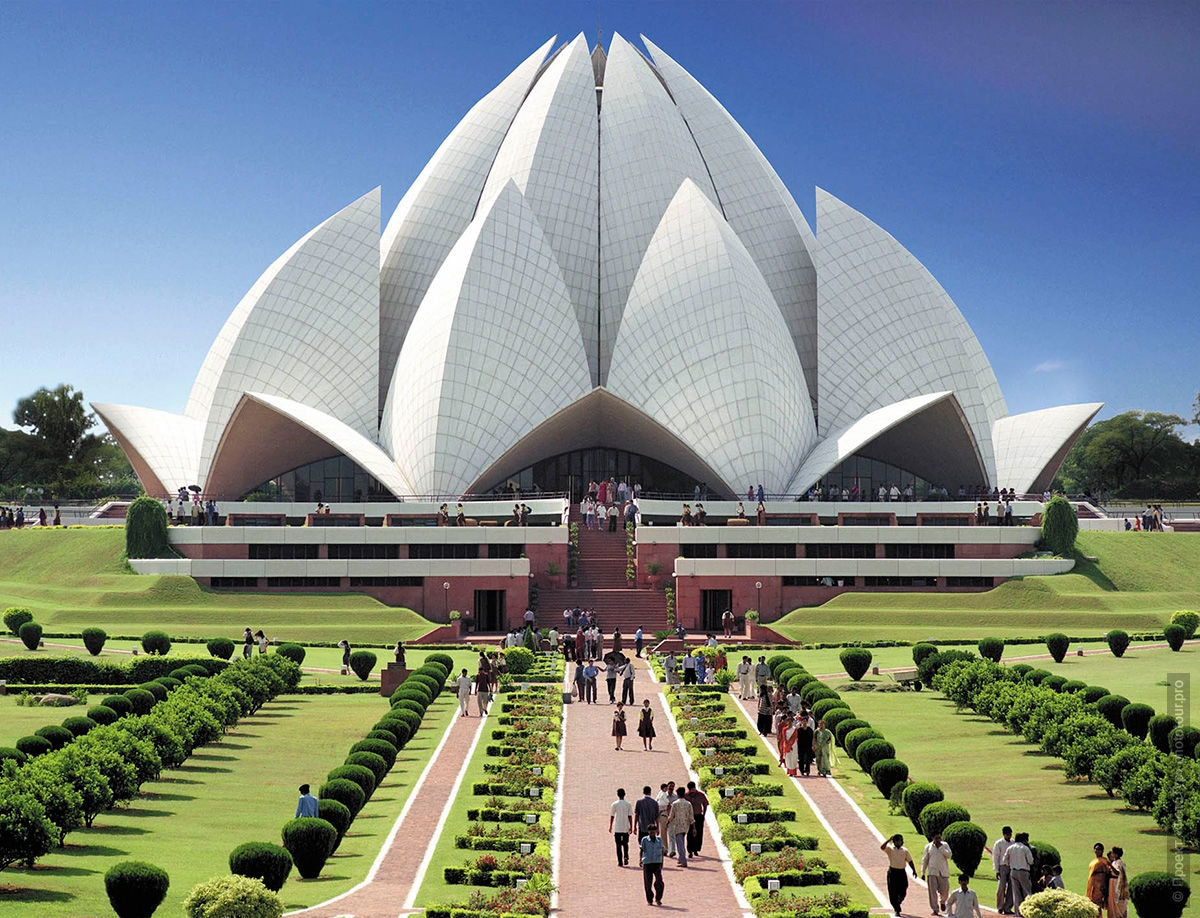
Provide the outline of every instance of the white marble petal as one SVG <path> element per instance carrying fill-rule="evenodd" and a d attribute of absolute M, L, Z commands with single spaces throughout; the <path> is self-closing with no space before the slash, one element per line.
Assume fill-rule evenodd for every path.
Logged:
<path fill-rule="evenodd" d="M 1001 418 L 993 424 L 993 439 L 996 467 L 996 487 L 1015 489 L 1018 494 L 1043 491 L 1049 487 L 1071 446 L 1103 406 L 1103 403 L 1082 403 L 1039 410 Z"/>
<path fill-rule="evenodd" d="M 105 403 L 92 403 L 92 408 L 108 428 L 129 459 L 143 487 L 149 495 L 157 497 L 174 496 L 179 488 L 199 483 L 198 469 L 203 423 L 191 417 L 148 408 Z"/>

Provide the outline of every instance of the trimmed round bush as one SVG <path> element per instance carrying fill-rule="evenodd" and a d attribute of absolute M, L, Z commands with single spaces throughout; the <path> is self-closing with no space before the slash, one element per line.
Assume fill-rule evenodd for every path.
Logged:
<path fill-rule="evenodd" d="M 65 719 L 62 723 L 62 727 L 66 729 L 75 737 L 83 736 L 100 725 L 97 721 L 85 716 L 73 716 Z"/>
<path fill-rule="evenodd" d="M 141 643 L 143 649 L 146 654 L 164 656 L 168 654 L 171 646 L 171 641 L 169 636 L 165 632 L 157 630 L 153 630 L 143 633 Z"/>
<path fill-rule="evenodd" d="M 190 676 L 203 678 L 208 677 L 212 672 L 206 667 L 198 663 L 192 663 L 179 668 Z M 174 678 L 180 678 L 173 672 L 169 674 Z M 180 681 L 186 681 L 186 678 L 182 680 Z"/>
<path fill-rule="evenodd" d="M 1047 688 L 1060 693 L 1066 682 L 1066 678 L 1060 675 L 1053 674 L 1043 679 L 1040 684 L 1042 688 Z"/>
<path fill-rule="evenodd" d="M 306 655 L 305 649 L 301 645 L 290 642 L 279 645 L 275 652 L 280 655 L 295 662 L 298 665 L 302 665 Z"/>
<path fill-rule="evenodd" d="M 27 608 L 21 607 L 9 607 L 5 612 L 3 616 L 4 626 L 15 636 L 19 636 L 19 630 L 22 625 L 33 620 L 34 617 L 32 611 Z"/>
<path fill-rule="evenodd" d="M 337 831 L 333 825 L 323 819 L 312 817 L 302 817 L 286 822 L 282 829 L 282 844 L 289 852 L 300 876 L 305 879 L 315 879 L 320 873 L 337 840 Z M 345 781 L 345 783 L 361 794 L 357 786 Z"/>
<path fill-rule="evenodd" d="M 839 660 L 847 674 L 853 681 L 860 681 L 870 668 L 873 657 L 870 650 L 863 648 L 848 648 L 839 653 Z"/>
<path fill-rule="evenodd" d="M 427 687 L 416 683 L 411 683 L 407 682 L 397 690 L 396 696 L 400 699 L 407 699 L 416 701 L 420 703 L 426 708 L 432 703 L 433 699 Z"/>
<path fill-rule="evenodd" d="M 22 751 L 14 747 L 0 747 L 0 770 L 2 770 L 2 763 L 7 760 L 13 761 L 20 765 L 25 763 L 29 757 Z"/>
<path fill-rule="evenodd" d="M 365 800 L 369 799 L 378 783 L 372 769 L 361 764 L 346 763 L 331 770 L 327 776 L 327 783 L 338 781 L 349 781 L 356 785 L 361 791 Z M 340 798 L 330 794 L 330 799 L 340 799 Z"/>
<path fill-rule="evenodd" d="M 1200 742 L 1200 728 L 1190 726 L 1177 726 L 1169 733 L 1167 745 L 1169 753 L 1186 758 L 1193 758 Z"/>
<path fill-rule="evenodd" d="M 835 739 L 839 746 L 844 748 L 847 735 L 855 729 L 866 727 L 870 727 L 869 722 L 858 718 L 852 717 L 839 722 L 834 730 Z"/>
<path fill-rule="evenodd" d="M 1025 899 L 1021 904 L 1022 914 L 1026 918 L 1095 918 L 1098 909 L 1088 898 L 1064 889 L 1049 889 L 1042 892 L 1036 893 Z"/>
<path fill-rule="evenodd" d="M 33 621 L 28 621 L 21 625 L 18 630 L 18 636 L 26 648 L 32 651 L 38 649 L 43 633 L 43 629 L 41 625 Z"/>
<path fill-rule="evenodd" d="M 402 706 L 407 707 L 414 711 L 418 716 L 423 716 L 427 706 L 408 698 L 401 697 L 399 693 L 403 690 L 403 685 L 389 696 L 389 704 L 394 709 Z"/>
<path fill-rule="evenodd" d="M 156 701 L 161 701 L 166 700 L 168 693 L 167 687 L 156 681 L 150 681 L 141 684 L 137 687 L 149 692 L 155 697 Z"/>
<path fill-rule="evenodd" d="M 785 687 L 789 692 L 802 690 L 804 686 L 812 682 L 817 681 L 815 676 L 806 671 L 796 671 L 789 674 Z"/>
<path fill-rule="evenodd" d="M 138 688 L 132 688 L 123 693 L 125 697 L 131 704 L 133 713 L 139 715 L 148 714 L 156 702 L 155 696 L 150 692 L 144 689 Z"/>
<path fill-rule="evenodd" d="M 422 721 L 423 716 L 408 708 L 392 708 L 381 717 L 379 724 L 383 724 L 383 721 L 398 722 L 404 726 L 408 732 L 404 735 L 397 738 L 403 743 L 415 733 Z M 383 729 L 393 729 L 389 726 L 384 726 Z"/>
<path fill-rule="evenodd" d="M 439 680 L 427 673 L 417 672 L 413 672 L 406 680 L 406 684 L 414 684 L 424 686 L 435 699 L 444 686 L 444 680 Z"/>
<path fill-rule="evenodd" d="M 1068 694 L 1075 694 L 1081 692 L 1087 688 L 1087 684 L 1081 680 L 1069 680 L 1064 683 L 1061 689 L 1062 692 Z"/>
<path fill-rule="evenodd" d="M 342 803 L 350 810 L 352 817 L 356 817 L 366 801 L 366 796 L 360 784 L 344 778 L 335 778 L 321 785 L 317 795 L 321 798 L 333 799 Z M 367 769 L 362 770 L 368 774 Z M 295 851 L 292 855 L 295 859 Z"/>
<path fill-rule="evenodd" d="M 1120 711 L 1121 724 L 1128 733 L 1140 740 L 1144 740 L 1147 735 L 1150 721 L 1156 714 L 1151 706 L 1139 703 L 1129 703 Z"/>
<path fill-rule="evenodd" d="M 43 737 L 38 735 L 28 735 L 19 738 L 15 743 L 15 748 L 31 759 L 49 752 L 53 750 L 54 746 L 50 741 Z"/>
<path fill-rule="evenodd" d="M 934 835 L 942 833 L 950 824 L 957 822 L 969 822 L 970 815 L 966 808 L 950 801 L 943 800 L 929 803 L 921 812 L 920 816 L 922 832 L 926 838 L 932 839 Z"/>
<path fill-rule="evenodd" d="M 525 647 L 508 647 L 504 652 L 509 673 L 516 676 L 525 674 L 531 669 L 534 661 L 534 653 Z"/>
<path fill-rule="evenodd" d="M 133 713 L 133 706 L 129 699 L 122 695 L 110 695 L 102 698 L 99 704 L 116 712 L 119 717 Z"/>
<path fill-rule="evenodd" d="M 793 672 L 804 671 L 804 667 L 799 663 L 793 660 L 789 660 L 782 663 L 777 667 L 772 668 L 772 675 L 775 681 L 781 683 L 786 682 L 786 677 Z"/>
<path fill-rule="evenodd" d="M 1109 694 L 1097 700 L 1095 704 L 1098 713 L 1110 723 L 1117 727 L 1121 727 L 1121 712 L 1131 701 L 1123 695 Z"/>
<path fill-rule="evenodd" d="M 1069 649 L 1069 639 L 1067 635 L 1058 632 L 1047 635 L 1045 641 L 1047 649 L 1056 663 L 1062 663 Z"/>
<path fill-rule="evenodd" d="M 886 758 L 875 761 L 870 770 L 871 780 L 885 798 L 889 798 L 893 789 L 896 785 L 907 781 L 909 770 L 905 763 L 895 758 Z"/>
<path fill-rule="evenodd" d="M 426 658 L 418 669 L 421 670 L 432 671 L 435 669 L 444 677 L 448 677 L 453 667 L 453 661 L 445 662 L 450 658 L 444 654 L 436 654 Z"/>
<path fill-rule="evenodd" d="M 773 675 L 777 668 L 787 663 L 792 662 L 792 658 L 786 654 L 781 653 L 773 655 L 766 659 L 766 663 Z"/>
<path fill-rule="evenodd" d="M 364 650 L 359 650 L 354 652 L 350 655 L 349 664 L 351 669 L 359 679 L 364 681 L 369 677 L 375 666 L 378 657 L 373 652 Z"/>
<path fill-rule="evenodd" d="M 238 846 L 229 854 L 229 866 L 232 874 L 260 879 L 267 889 L 277 892 L 281 889 L 293 867 L 292 857 L 286 849 L 278 845 L 264 842 L 249 842 Z"/>
<path fill-rule="evenodd" d="M 149 863 L 137 861 L 123 861 L 109 868 L 104 877 L 105 888 L 110 904 L 119 918 L 150 918 L 164 899 L 169 887 L 169 877 L 165 870 Z"/>
<path fill-rule="evenodd" d="M 846 706 L 845 702 L 840 698 L 820 698 L 812 706 L 812 715 L 815 720 L 821 720 L 827 712 Z"/>
<path fill-rule="evenodd" d="M 107 633 L 102 629 L 94 627 L 84 628 L 81 636 L 85 647 L 92 656 L 100 655 L 107 640 Z"/>
<path fill-rule="evenodd" d="M 826 712 L 821 717 L 825 722 L 827 728 L 836 735 L 836 729 L 839 724 L 850 719 L 854 719 L 854 715 L 850 709 L 842 701 L 842 705 Z"/>
<path fill-rule="evenodd" d="M 1187 639 L 1194 638 L 1200 625 L 1200 614 L 1195 611 L 1187 610 L 1180 610 L 1173 614 L 1169 623 L 1183 628 Z"/>
<path fill-rule="evenodd" d="M 425 663 L 435 662 L 440 664 L 446 669 L 448 673 L 453 670 L 454 664 L 453 658 L 448 654 L 440 652 L 434 652 L 425 657 Z"/>
<path fill-rule="evenodd" d="M 929 642 L 919 642 L 912 647 L 912 658 L 914 665 L 919 666 L 922 661 L 933 654 L 938 652 L 938 648 L 933 644 Z"/>
<path fill-rule="evenodd" d="M 1105 638 L 1110 650 L 1115 657 L 1119 658 L 1123 656 L 1130 643 L 1130 636 L 1126 631 L 1119 629 L 1113 629 L 1108 632 Z"/>
<path fill-rule="evenodd" d="M 108 725 L 114 723 L 119 717 L 116 711 L 104 705 L 95 705 L 87 709 L 87 717 L 94 721 L 100 725 Z"/>
<path fill-rule="evenodd" d="M 398 752 L 400 746 L 400 742 L 394 732 L 379 728 L 370 730 L 363 739 L 377 740 L 385 743 L 391 747 L 394 753 Z"/>
<path fill-rule="evenodd" d="M 1023 679 L 1027 673 L 1034 669 L 1034 667 L 1026 663 L 1018 663 L 1011 666 L 1010 669 L 1013 674 L 1020 679 Z"/>
<path fill-rule="evenodd" d="M 153 680 L 153 681 L 165 687 L 170 692 L 181 686 L 182 682 L 169 676 L 163 676 Z"/>
<path fill-rule="evenodd" d="M 282 918 L 283 906 L 278 894 L 267 888 L 259 878 L 231 875 L 212 879 L 194 886 L 184 903 L 184 915 L 188 918 Z"/>
<path fill-rule="evenodd" d="M 1042 866 L 1055 866 L 1061 864 L 1061 856 L 1059 850 L 1049 843 L 1033 840 L 1028 842 L 1035 859 L 1031 873 L 1040 873 Z"/>
<path fill-rule="evenodd" d="M 926 782 L 911 782 L 905 787 L 902 797 L 902 805 L 905 812 L 917 831 L 921 831 L 921 815 L 924 809 L 931 804 L 943 801 L 945 795 L 939 786 Z"/>
<path fill-rule="evenodd" d="M 982 858 L 987 840 L 987 835 L 981 827 L 969 821 L 957 821 L 948 825 L 942 830 L 943 840 L 950 846 L 954 863 L 962 873 L 973 876 Z"/>
<path fill-rule="evenodd" d="M 1105 687 L 1089 685 L 1082 691 L 1081 696 L 1085 704 L 1094 704 L 1107 695 L 1111 694 Z"/>
<path fill-rule="evenodd" d="M 855 758 L 859 745 L 871 739 L 883 739 L 882 733 L 869 726 L 854 729 L 850 731 L 846 734 L 844 746 L 847 753 L 851 758 Z"/>
<path fill-rule="evenodd" d="M 343 804 L 336 800 L 330 799 L 320 799 L 318 803 L 318 816 L 333 825 L 337 833 L 334 846 L 335 851 L 353 821 L 353 817 L 349 809 Z"/>
<path fill-rule="evenodd" d="M 49 742 L 54 750 L 60 749 L 72 742 L 75 737 L 69 730 L 64 727 L 56 725 L 49 725 L 35 730 L 35 735 L 40 736 Z"/>
<path fill-rule="evenodd" d="M 942 667 L 956 661 L 970 661 L 979 659 L 976 655 L 968 651 L 958 650 L 945 650 L 926 656 L 918 666 L 918 672 L 921 683 L 925 685 L 932 685 L 934 677 Z"/>
<path fill-rule="evenodd" d="M 376 787 L 380 784 L 389 772 L 391 767 L 386 759 L 382 756 L 373 752 L 365 751 L 351 751 L 346 760 L 346 766 L 359 766 L 367 768 L 372 773 Z"/>
<path fill-rule="evenodd" d="M 1005 643 L 1002 639 L 994 638 L 985 638 L 978 641 L 977 648 L 981 658 L 991 660 L 992 662 L 999 663 L 1003 654 Z"/>
<path fill-rule="evenodd" d="M 411 729 L 407 723 L 397 718 L 385 718 L 378 721 L 371 732 L 380 731 L 388 732 L 398 749 L 402 748 L 412 734 Z"/>
<path fill-rule="evenodd" d="M 384 759 L 386 767 L 385 773 L 394 765 L 396 754 L 396 748 L 392 743 L 371 739 L 365 739 L 357 742 L 350 747 L 349 753 L 365 752 L 374 754 Z"/>
<path fill-rule="evenodd" d="M 1186 631 L 1182 626 L 1175 624 L 1168 624 L 1164 630 L 1164 637 L 1171 650 L 1176 652 L 1180 651 L 1187 638 Z"/>
<path fill-rule="evenodd" d="M 804 685 L 800 692 L 801 698 L 807 703 L 811 705 L 822 698 L 835 698 L 839 697 L 838 693 L 829 686 L 819 681 L 814 681 Z"/>
<path fill-rule="evenodd" d="M 872 738 L 858 744 L 855 754 L 855 760 L 864 771 L 870 774 L 875 763 L 882 760 L 895 758 L 895 748 L 890 742 L 881 738 Z"/>
<path fill-rule="evenodd" d="M 1142 918 L 1179 918 L 1187 904 L 1190 894 L 1190 887 L 1185 880 L 1171 873 L 1165 872 L 1153 871 L 1137 875 L 1130 880 L 1128 886 L 1129 895 L 1138 915 Z"/>
<path fill-rule="evenodd" d="M 1170 751 L 1170 734 L 1178 726 L 1178 722 L 1173 716 L 1165 714 L 1156 714 L 1148 721 L 1147 730 L 1150 741 L 1157 750 L 1165 753 Z"/>
<path fill-rule="evenodd" d="M 206 642 L 206 648 L 211 657 L 225 660 L 229 660 L 232 656 L 235 650 L 235 644 L 231 639 L 221 637 L 211 639 Z"/>

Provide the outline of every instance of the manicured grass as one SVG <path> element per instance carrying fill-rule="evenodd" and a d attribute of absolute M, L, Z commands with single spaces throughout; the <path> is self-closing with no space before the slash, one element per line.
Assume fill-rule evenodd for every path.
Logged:
<path fill-rule="evenodd" d="M 294 813 L 297 786 L 304 781 L 317 785 L 386 709 L 386 701 L 376 695 L 347 696 L 285 696 L 245 719 L 219 743 L 200 749 L 182 768 L 164 773 L 164 779 L 144 785 L 145 794 L 125 807 L 100 815 L 91 829 L 81 829 L 68 836 L 66 848 L 53 851 L 32 870 L 11 868 L 0 874 L 0 911 L 13 918 L 71 918 L 110 913 L 103 887 L 103 872 L 119 860 L 138 859 L 158 864 L 168 871 L 172 885 L 159 914 L 180 914 L 182 901 L 194 884 L 228 872 L 228 853 L 244 841 L 278 841 L 281 827 Z M 364 877 L 455 707 L 447 695 L 431 706 L 421 730 L 401 752 L 395 767 L 360 814 L 319 880 L 301 882 L 294 873 L 280 893 L 288 909 L 314 904 L 350 888 Z"/>
<path fill-rule="evenodd" d="M 967 807 L 973 820 L 987 831 L 989 842 L 997 838 L 1004 823 L 1057 847 L 1062 853 L 1066 888 L 1082 892 L 1093 842 L 1123 846 L 1131 875 L 1150 870 L 1167 870 L 1171 860 L 1172 839 L 1160 830 L 1149 815 L 1127 810 L 1093 784 L 1065 781 L 1061 762 L 981 716 L 957 712 L 952 704 L 935 692 L 911 692 L 842 692 L 856 714 L 871 722 L 896 748 L 898 757 L 909 765 L 911 779 L 939 784 L 948 799 Z M 856 764 L 840 750 L 835 776 L 884 836 L 900 831 L 918 864 L 925 840 L 917 834 L 907 816 L 890 815 L 888 803 Z M 985 853 L 974 887 L 983 903 L 994 902 L 996 885 Z M 1200 914 L 1200 908 L 1194 902 L 1184 914 Z M 884 873 L 882 854 L 879 863 L 865 865 Z M 829 680 L 839 690 L 849 679 Z M 1200 880 L 1200 872 L 1189 878 L 1194 888 Z M 883 677 L 868 677 L 864 682 L 883 681 Z"/>
<path fill-rule="evenodd" d="M 16 704 L 16 696 L 10 695 L 0 698 L 0 746 L 13 747 L 18 738 L 31 734 L 41 727 L 60 724 L 66 717 L 84 713 L 86 709 L 82 706 L 59 707 L 21 707 Z"/>

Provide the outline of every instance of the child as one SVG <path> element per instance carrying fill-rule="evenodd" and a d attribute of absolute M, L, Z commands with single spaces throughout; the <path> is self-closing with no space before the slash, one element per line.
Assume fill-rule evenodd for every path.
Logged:
<path fill-rule="evenodd" d="M 951 892 L 946 904 L 945 913 L 948 918 L 983 918 L 975 892 L 969 889 L 969 876 L 961 873 L 958 878 L 959 882 L 959 888 Z"/>

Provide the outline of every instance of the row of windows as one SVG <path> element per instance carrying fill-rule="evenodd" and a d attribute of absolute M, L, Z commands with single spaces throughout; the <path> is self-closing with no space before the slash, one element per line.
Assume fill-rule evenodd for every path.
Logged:
<path fill-rule="evenodd" d="M 341 577 L 298 577 L 267 577 L 267 588 L 304 587 L 341 587 Z"/>
<path fill-rule="evenodd" d="M 414 559 L 474 559 L 479 557 L 479 546 L 475 544 L 442 544 L 420 545 L 409 545 L 409 558 Z"/>
<path fill-rule="evenodd" d="M 870 576 L 862 578 L 864 586 L 869 587 L 873 586 L 896 587 L 931 587 L 936 585 L 936 578 L 920 577 L 888 576 Z"/>
<path fill-rule="evenodd" d="M 421 588 L 424 584 L 424 577 L 379 576 L 350 577 L 350 587 L 414 587 Z"/>
<path fill-rule="evenodd" d="M 955 546 L 951 544 L 885 544 L 885 557 L 891 559 L 951 559 L 955 557 Z"/>
<path fill-rule="evenodd" d="M 253 589 L 258 587 L 258 578 L 254 577 L 214 577 L 210 579 L 210 586 L 215 589 Z"/>
<path fill-rule="evenodd" d="M 891 518 L 887 516 L 877 515 L 862 515 L 860 516 L 846 516 L 842 518 L 842 524 L 846 526 L 891 526 Z"/>
<path fill-rule="evenodd" d="M 250 560 L 294 560 L 301 559 L 306 560 L 317 559 L 319 555 L 319 546 L 315 544 L 250 544 L 248 556 Z"/>
<path fill-rule="evenodd" d="M 395 544 L 329 544 L 328 549 L 328 555 L 329 559 L 372 560 L 391 560 L 400 558 L 399 545 Z"/>
<path fill-rule="evenodd" d="M 970 516 L 964 515 L 957 515 L 953 516 L 922 516 L 919 521 L 919 525 L 926 526 L 967 526 L 971 525 L 972 520 Z"/>
<path fill-rule="evenodd" d="M 795 558 L 797 546 L 793 543 L 734 543 L 726 545 L 726 557 L 731 558 L 747 559 L 764 558 Z"/>
<path fill-rule="evenodd" d="M 782 587 L 852 587 L 859 585 L 866 587 L 932 587 L 936 585 L 936 578 L 926 577 L 874 576 L 859 578 L 835 578 L 827 576 L 783 576 Z M 990 588 L 995 584 L 992 577 L 976 577 L 960 576 L 946 578 L 946 587 L 975 587 Z"/>
<path fill-rule="evenodd" d="M 949 587 L 986 587 L 991 588 L 994 584 L 994 580 L 992 577 L 976 576 L 956 576 L 946 578 L 946 585 Z"/>
<path fill-rule="evenodd" d="M 876 549 L 874 544 L 868 543 L 818 543 L 805 545 L 805 558 L 834 559 L 863 559 L 876 557 Z"/>

